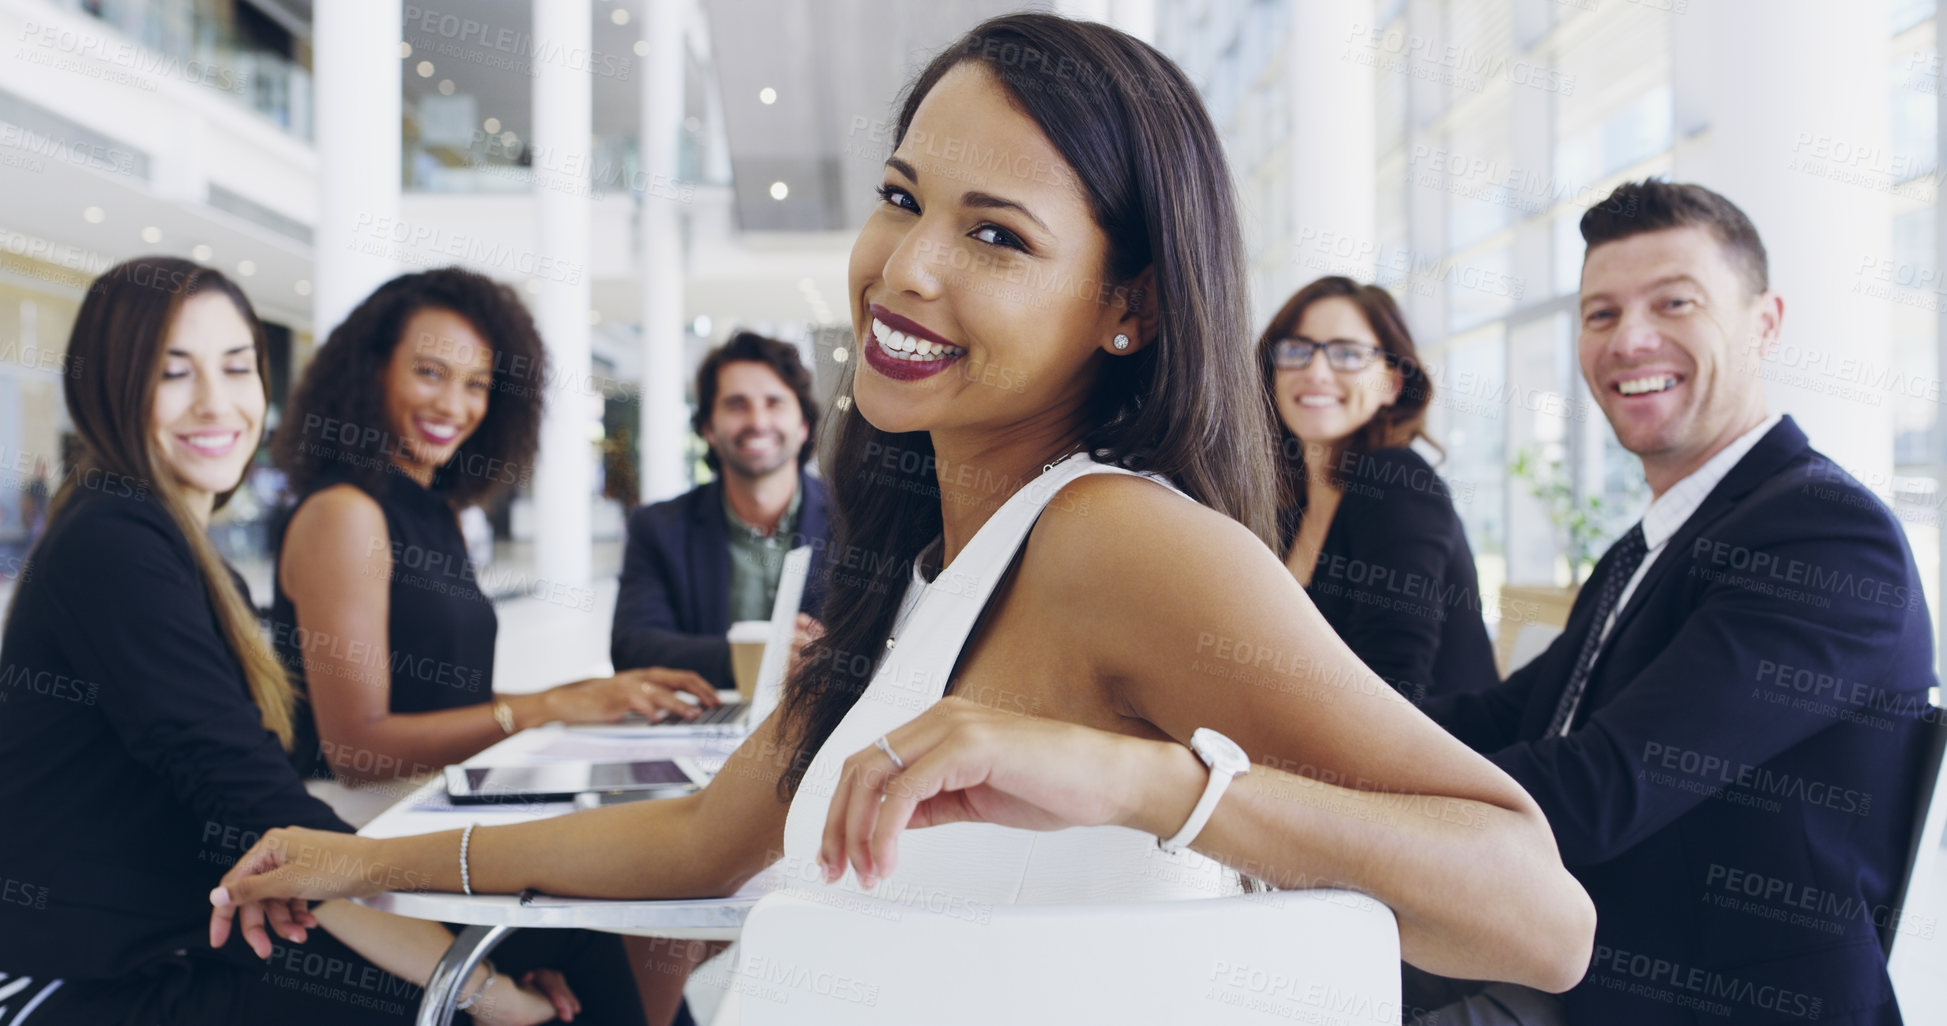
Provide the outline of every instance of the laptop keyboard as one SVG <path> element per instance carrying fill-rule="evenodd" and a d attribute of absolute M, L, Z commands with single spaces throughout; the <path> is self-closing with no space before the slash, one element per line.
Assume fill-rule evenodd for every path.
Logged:
<path fill-rule="evenodd" d="M 670 721 L 676 723 L 703 724 L 719 724 L 733 721 L 744 713 L 747 703 L 739 701 L 724 704 L 712 709 L 706 709 L 693 719 L 685 721 L 681 720 Z"/>

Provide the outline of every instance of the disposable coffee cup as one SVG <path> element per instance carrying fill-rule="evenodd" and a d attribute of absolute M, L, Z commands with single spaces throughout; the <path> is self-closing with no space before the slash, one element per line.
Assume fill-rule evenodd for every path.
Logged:
<path fill-rule="evenodd" d="M 736 621 L 727 633 L 731 648 L 733 675 L 736 688 L 743 700 L 747 702 L 752 701 L 765 647 L 771 632 L 770 621 Z"/>

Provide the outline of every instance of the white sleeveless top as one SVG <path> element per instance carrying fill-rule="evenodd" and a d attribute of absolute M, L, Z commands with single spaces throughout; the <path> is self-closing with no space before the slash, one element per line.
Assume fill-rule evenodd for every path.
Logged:
<path fill-rule="evenodd" d="M 1102 464 L 1080 454 L 1060 462 L 1008 499 L 982 527 L 955 560 L 929 584 L 916 568 L 893 639 L 863 694 L 815 755 L 789 808 L 778 884 L 793 889 L 824 890 L 816 864 L 831 798 L 844 760 L 918 715 L 944 695 L 951 672 L 985 606 L 1042 511 L 1070 481 L 1090 473 L 1132 474 L 1170 485 L 1163 478 Z M 1239 891 L 1236 876 L 1217 862 L 1192 851 L 1164 854 L 1150 834 L 1119 827 L 1083 827 L 1045 833 L 974 822 L 904 831 L 898 840 L 898 871 L 869 892 L 876 897 L 952 915 L 984 905 L 1128 902 L 1219 897 Z M 849 871 L 832 887 L 857 891 L 856 877 Z"/>

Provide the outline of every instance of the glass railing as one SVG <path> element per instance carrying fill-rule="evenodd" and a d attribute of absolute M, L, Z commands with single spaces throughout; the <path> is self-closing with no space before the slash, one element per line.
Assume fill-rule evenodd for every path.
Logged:
<path fill-rule="evenodd" d="M 537 173 L 543 176 L 575 166 L 556 155 L 534 151 L 530 142 L 507 128 L 493 134 L 476 127 L 467 138 L 428 138 L 415 114 L 408 109 L 402 151 L 404 189 L 420 192 L 481 194 L 531 191 Z M 591 193 L 597 194 L 638 192 L 653 196 L 671 195 L 702 181 L 704 163 L 702 149 L 687 132 L 679 144 L 676 181 L 666 181 L 643 172 L 634 135 L 594 136 L 587 165 Z"/>
<path fill-rule="evenodd" d="M 104 59 L 127 65 L 127 72 L 144 79 L 175 78 L 204 86 L 261 115 L 296 138 L 312 139 L 312 94 L 310 70 L 280 54 L 250 44 L 236 37 L 230 22 L 220 17 L 228 9 L 191 0 L 47 0 L 49 5 L 91 16 L 150 53 L 125 57 L 110 44 L 96 47 Z M 68 46 L 70 42 L 57 38 L 53 45 Z"/>

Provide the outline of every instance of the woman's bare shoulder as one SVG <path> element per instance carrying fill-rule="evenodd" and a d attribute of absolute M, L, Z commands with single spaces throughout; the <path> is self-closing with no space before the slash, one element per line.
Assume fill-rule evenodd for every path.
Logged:
<path fill-rule="evenodd" d="M 326 487 L 304 498 L 293 512 L 287 530 L 287 545 L 294 540 L 321 542 L 336 538 L 346 533 L 368 534 L 375 526 L 382 536 L 386 531 L 383 510 L 375 499 L 360 488 L 348 483 Z"/>
<path fill-rule="evenodd" d="M 1156 590 L 1176 585 L 1192 593 L 1204 584 L 1240 583 L 1261 576 L 1268 582 L 1288 575 L 1280 561 L 1255 534 L 1238 522 L 1154 480 L 1130 475 L 1099 473 L 1085 476 L 1068 484 L 1051 500 L 1029 539 L 1027 558 L 1042 579 L 1066 583 L 1078 593 L 1129 595 L 1124 589 Z"/>

